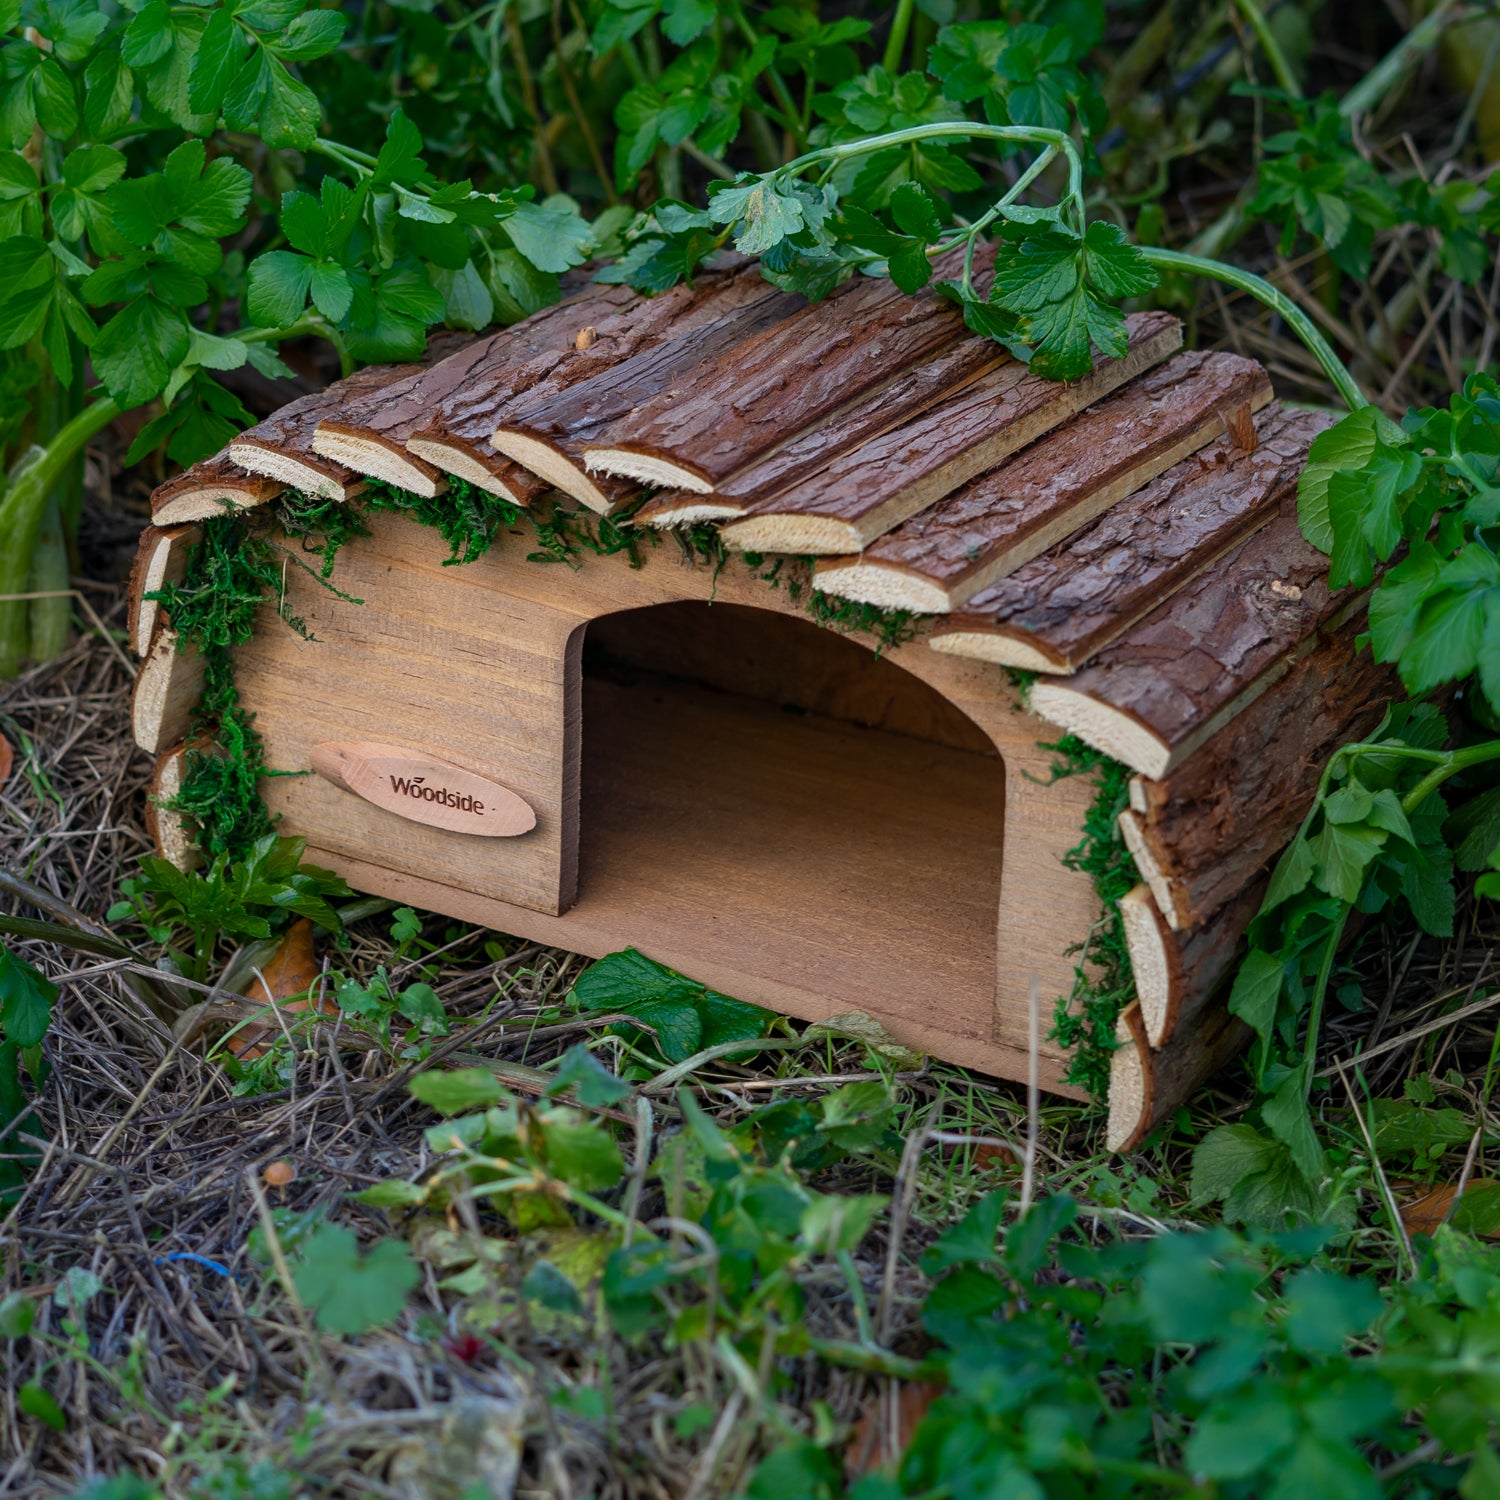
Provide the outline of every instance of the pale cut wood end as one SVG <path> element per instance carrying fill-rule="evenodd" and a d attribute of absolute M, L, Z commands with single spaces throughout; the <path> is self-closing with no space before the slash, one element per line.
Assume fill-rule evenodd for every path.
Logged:
<path fill-rule="evenodd" d="M 281 488 L 270 489 L 252 480 L 243 485 L 229 484 L 211 484 L 174 494 L 152 505 L 152 522 L 160 528 L 192 523 L 228 513 L 255 509 L 281 493 Z"/>
<path fill-rule="evenodd" d="M 187 822 L 180 814 L 163 804 L 172 800 L 180 793 L 186 768 L 187 746 L 179 744 L 166 751 L 158 760 L 149 784 L 145 815 L 146 826 L 160 856 L 181 870 L 187 871 L 201 866 L 205 862 L 189 830 Z"/>
<path fill-rule="evenodd" d="M 553 444 L 527 431 L 500 427 L 492 434 L 491 443 L 497 451 L 539 476 L 549 484 L 599 514 L 609 514 L 617 502 L 595 482 L 585 468 Z"/>
<path fill-rule="evenodd" d="M 513 504 L 524 505 L 528 503 L 503 477 L 463 448 L 433 439 L 411 438 L 405 445 L 417 458 L 446 473 Z"/>
<path fill-rule="evenodd" d="M 178 635 L 168 627 L 159 629 L 139 672 L 132 699 L 132 731 L 137 746 L 154 756 L 161 755 L 168 747 L 186 737 L 193 711 L 202 695 L 204 670 L 201 656 L 194 650 L 178 651 Z"/>
<path fill-rule="evenodd" d="M 1117 1047 L 1111 1057 L 1106 1134 L 1106 1148 L 1112 1152 L 1128 1151 L 1139 1144 L 1149 1130 L 1153 1112 L 1153 1075 L 1151 1053 L 1140 1019 L 1138 1004 L 1132 1004 L 1118 1019 L 1116 1029 Z"/>
<path fill-rule="evenodd" d="M 1076 670 L 1077 665 L 1045 650 L 1044 643 L 994 630 L 957 629 L 944 631 L 939 627 L 926 643 L 936 651 L 1022 670 L 1048 674 L 1065 674 Z"/>
<path fill-rule="evenodd" d="M 798 555 L 846 555 L 859 553 L 870 539 L 847 521 L 827 516 L 788 513 L 752 516 L 726 525 L 722 533 L 726 544 L 738 550 Z"/>
<path fill-rule="evenodd" d="M 654 496 L 630 517 L 635 525 L 667 530 L 679 526 L 730 520 L 743 514 L 745 507 L 741 502 L 713 495 L 707 496 L 694 492 L 673 491 Z"/>
<path fill-rule="evenodd" d="M 226 455 L 232 462 L 251 472 L 280 481 L 284 486 L 305 494 L 329 499 L 341 503 L 347 502 L 362 486 L 356 483 L 350 483 L 325 471 L 322 467 L 307 463 L 279 450 L 237 440 L 229 445 Z"/>
<path fill-rule="evenodd" d="M 814 570 L 814 587 L 822 592 L 887 609 L 906 610 L 926 614 L 948 613 L 954 607 L 949 593 L 930 580 L 908 570 L 871 562 L 820 564 Z"/>
<path fill-rule="evenodd" d="M 142 531 L 130 579 L 127 633 L 132 650 L 143 658 L 148 652 L 160 618 L 159 601 L 145 597 L 181 580 L 185 573 L 188 553 L 201 537 L 201 528 L 191 524 L 164 528 L 151 526 Z"/>
<path fill-rule="evenodd" d="M 639 481 L 657 488 L 679 488 L 701 493 L 712 493 L 713 485 L 705 476 L 686 465 L 659 454 L 649 454 L 622 447 L 584 446 L 584 463 L 589 472 L 615 475 Z"/>
<path fill-rule="evenodd" d="M 1173 985 L 1174 969 L 1170 947 L 1172 936 L 1157 907 L 1148 885 L 1143 883 L 1135 887 L 1119 900 L 1119 910 L 1137 995 L 1148 1040 L 1152 1046 L 1160 1046 L 1166 1039 L 1175 1023 L 1178 997 Z"/>
<path fill-rule="evenodd" d="M 1119 814 L 1118 826 L 1122 837 L 1163 918 L 1174 932 L 1181 931 L 1189 925 L 1188 914 L 1183 908 L 1173 884 L 1163 870 L 1149 846 L 1139 814 L 1132 809 L 1126 809 Z"/>
<path fill-rule="evenodd" d="M 321 422 L 313 435 L 313 447 L 318 454 L 357 473 L 386 482 L 425 498 L 434 498 L 446 489 L 446 481 L 440 471 L 421 459 L 381 440 Z"/>
<path fill-rule="evenodd" d="M 1162 739 L 1133 716 L 1063 683 L 1046 682 L 1035 685 L 1031 697 L 1032 708 L 1041 716 L 1142 775 L 1155 779 L 1164 778 L 1180 758 Z"/>

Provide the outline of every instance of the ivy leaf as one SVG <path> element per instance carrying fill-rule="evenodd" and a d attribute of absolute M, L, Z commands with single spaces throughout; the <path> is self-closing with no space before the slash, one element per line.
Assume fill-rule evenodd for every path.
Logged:
<path fill-rule="evenodd" d="M 51 1010 L 59 994 L 58 988 L 38 970 L 0 944 L 0 1026 L 7 1040 L 22 1048 L 38 1046 L 45 1035 L 50 1022 Z"/>
<path fill-rule="evenodd" d="M 421 1275 L 404 1244 L 392 1239 L 379 1240 L 362 1257 L 354 1234 L 340 1226 L 323 1225 L 305 1240 L 292 1278 L 299 1298 L 314 1310 L 317 1328 L 327 1332 L 353 1335 L 391 1322 L 404 1308 L 407 1295 L 417 1284 Z"/>

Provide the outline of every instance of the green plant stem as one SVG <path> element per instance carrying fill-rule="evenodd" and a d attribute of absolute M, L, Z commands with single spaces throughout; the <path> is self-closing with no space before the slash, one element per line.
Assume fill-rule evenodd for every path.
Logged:
<path fill-rule="evenodd" d="M 894 74 L 899 69 L 914 11 L 914 0 L 899 0 L 888 37 L 882 60 L 883 66 L 888 73 Z"/>
<path fill-rule="evenodd" d="M 1297 98 L 1301 98 L 1301 91 L 1283 50 L 1256 0 L 1235 0 L 1235 7 L 1249 26 L 1261 48 L 1280 88 L 1286 93 Z"/>
<path fill-rule="evenodd" d="M 0 554 L 0 598 L 26 592 L 35 544 L 46 515 L 48 501 L 68 468 L 95 435 L 119 414 L 120 409 L 111 398 L 98 399 L 61 427 L 41 453 L 14 478 L 0 500 L 0 537 L 5 537 L 5 548 Z M 0 681 L 15 676 L 25 658 L 28 644 L 28 604 L 14 600 L 0 603 Z"/>
<path fill-rule="evenodd" d="M 1140 253 L 1151 265 L 1223 282 L 1249 294 L 1282 316 L 1312 354 L 1351 410 L 1360 409 L 1370 404 L 1350 373 L 1304 311 L 1290 298 L 1267 280 L 1239 267 L 1178 251 L 1152 247 L 1140 247 Z"/>
<path fill-rule="evenodd" d="M 1355 85 L 1343 97 L 1338 104 L 1339 112 L 1348 118 L 1367 113 L 1375 107 L 1395 84 L 1411 63 L 1436 44 L 1446 26 L 1449 13 L 1456 8 L 1457 0 L 1441 0 L 1438 4 Z"/>

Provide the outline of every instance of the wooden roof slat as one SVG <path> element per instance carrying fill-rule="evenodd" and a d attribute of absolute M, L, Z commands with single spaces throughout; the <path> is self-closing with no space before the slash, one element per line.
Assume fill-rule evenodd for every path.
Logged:
<path fill-rule="evenodd" d="M 1274 520 L 1282 500 L 1294 490 L 1311 439 L 1328 424 L 1325 416 L 1271 404 L 1256 419 L 1257 447 L 1248 453 L 1228 434 L 1175 465 L 1079 531 L 978 594 L 935 626 L 927 642 L 935 650 L 1043 673 L 1072 673 L 1254 531 Z"/>
<path fill-rule="evenodd" d="M 700 370 L 690 386 L 670 387 L 584 443 L 583 456 L 589 472 L 621 475 L 654 486 L 709 492 L 741 470 L 815 425 L 835 419 L 866 396 L 901 379 L 907 367 L 971 337 L 956 306 L 931 289 L 911 297 L 884 279 L 860 278 L 819 303 L 794 314 Z"/>
<path fill-rule="evenodd" d="M 1329 755 L 1340 745 L 1360 738 L 1372 728 L 1400 688 L 1394 671 L 1354 644 L 1366 625 L 1362 610 L 1297 658 L 1290 671 L 1204 743 L 1177 769 L 1163 779 L 1133 778 L 1130 807 L 1120 815 L 1120 830 L 1165 919 L 1175 931 L 1197 925 L 1259 877 L 1299 828 Z"/>
<path fill-rule="evenodd" d="M 221 454 L 197 462 L 178 475 L 156 487 L 151 496 L 152 521 L 159 526 L 177 525 L 237 510 L 253 509 L 273 499 L 285 489 L 283 481 L 249 473 Z"/>
<path fill-rule="evenodd" d="M 344 403 L 321 417 L 313 431 L 313 449 L 323 457 L 429 498 L 441 492 L 446 483 L 441 468 L 406 450 L 406 439 L 429 420 L 434 409 L 470 387 L 511 389 L 538 381 L 572 350 L 576 336 L 589 321 L 637 298 L 625 288 L 590 286 L 574 297 L 541 310 L 519 323 L 475 340 L 441 360 L 411 371 L 401 378 Z M 541 491 L 502 474 L 483 487 L 514 501 L 528 501 Z"/>
<path fill-rule="evenodd" d="M 646 301 L 616 328 L 599 330 L 599 341 L 589 353 L 609 342 L 599 362 L 559 367 L 553 378 L 508 400 L 444 417 L 434 430 L 461 435 L 466 442 L 525 465 L 565 493 L 603 514 L 639 493 L 640 483 L 628 478 L 590 473 L 583 462 L 583 443 L 670 391 L 691 390 L 707 368 L 808 306 L 804 298 L 778 290 L 760 276 L 757 264 L 719 275 L 694 289 L 679 287 Z"/>
<path fill-rule="evenodd" d="M 421 367 L 413 364 L 383 364 L 362 369 L 320 391 L 293 400 L 266 419 L 231 440 L 223 456 L 247 471 L 280 481 L 281 486 L 344 503 L 362 488 L 364 478 L 351 468 L 317 454 L 312 443 L 318 422 L 351 402 L 417 372 Z"/>
<path fill-rule="evenodd" d="M 933 408 L 838 458 L 799 485 L 751 504 L 743 517 L 723 527 L 725 541 L 742 550 L 831 555 L 857 553 L 901 523 L 993 467 L 1175 352 L 1181 346 L 1181 324 L 1168 313 L 1151 312 L 1132 315 L 1128 322 L 1129 348 L 1123 359 L 1101 359 L 1091 373 L 1071 384 L 1046 381 L 1018 362 L 1007 361 Z"/>
<path fill-rule="evenodd" d="M 1189 352 L 1145 374 L 1082 413 L 1064 427 L 946 497 L 875 542 L 856 560 L 819 562 L 814 585 L 825 592 L 873 604 L 928 613 L 946 613 L 1057 543 L 1188 455 L 1201 448 L 1271 400 L 1270 381 L 1259 365 L 1235 355 Z"/>
<path fill-rule="evenodd" d="M 1320 635 L 1363 608 L 1364 596 L 1358 589 L 1329 590 L 1327 558 L 1303 538 L 1298 523 L 1294 488 L 1287 488 L 1274 521 L 1229 552 L 1070 679 L 1038 682 L 1031 693 L 1034 710 L 1144 775 L 1159 779 L 1178 767 L 1225 724 L 1288 673 L 1298 658 L 1316 647 Z"/>

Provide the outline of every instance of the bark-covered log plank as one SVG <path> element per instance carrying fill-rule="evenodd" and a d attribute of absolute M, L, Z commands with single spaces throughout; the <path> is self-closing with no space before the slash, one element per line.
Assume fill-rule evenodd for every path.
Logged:
<path fill-rule="evenodd" d="M 1219 1003 L 1207 1007 L 1160 1050 L 1151 1049 L 1138 1003 L 1127 1008 L 1117 1025 L 1117 1050 L 1112 1054 L 1106 1145 L 1113 1152 L 1129 1151 L 1141 1144 L 1149 1132 L 1179 1109 L 1207 1080 L 1245 1045 L 1251 1035 L 1249 1027 Z"/>
<path fill-rule="evenodd" d="M 145 597 L 183 579 L 189 551 L 201 536 L 201 529 L 195 524 L 167 527 L 148 526 L 141 533 L 129 583 L 127 634 L 131 646 L 137 655 L 145 657 L 156 632 L 160 608 L 158 601 Z"/>
<path fill-rule="evenodd" d="M 348 466 L 323 457 L 314 450 L 314 435 L 319 421 L 348 404 L 419 371 L 419 364 L 372 365 L 309 395 L 298 398 L 232 440 L 225 451 L 228 459 L 247 471 L 278 481 L 280 486 L 345 503 L 363 486 L 363 476 Z M 451 344 L 441 346 L 451 353 Z"/>
<path fill-rule="evenodd" d="M 132 731 L 136 744 L 154 757 L 186 737 L 193 713 L 202 695 L 204 672 L 202 658 L 195 649 L 180 650 L 177 633 L 165 626 L 159 629 L 138 673 L 132 697 Z"/>
<path fill-rule="evenodd" d="M 1297 520 L 1295 491 L 1284 493 L 1275 520 L 1229 552 L 1068 680 L 1039 682 L 1032 693 L 1035 711 L 1147 777 L 1165 777 L 1318 645 L 1319 631 L 1333 629 L 1352 612 L 1362 610 L 1363 596 L 1357 589 L 1329 590 L 1327 558 L 1303 539 Z"/>
<path fill-rule="evenodd" d="M 647 300 L 625 287 L 594 284 L 577 295 L 471 343 L 441 360 L 324 414 L 316 426 L 312 444 L 319 455 L 429 498 L 445 487 L 444 469 L 406 446 L 413 434 L 428 426 L 435 413 L 469 399 L 498 400 L 536 385 L 573 356 L 599 322 L 617 322 L 650 306 Z M 493 452 L 485 453 L 492 462 L 480 467 L 479 476 L 463 475 L 514 503 L 529 503 L 546 488 L 534 476 L 518 477 L 513 465 L 493 464 Z"/>
<path fill-rule="evenodd" d="M 896 381 L 879 389 L 843 410 L 837 420 L 807 429 L 797 437 L 730 476 L 710 494 L 678 488 L 653 495 L 631 516 L 635 524 L 661 528 L 741 518 L 764 501 L 812 478 L 837 459 L 890 431 L 897 424 L 963 392 L 979 379 L 1011 360 L 1003 347 L 991 340 L 968 339 L 906 369 Z"/>
<path fill-rule="evenodd" d="M 907 521 L 869 547 L 857 560 L 819 562 L 814 585 L 825 592 L 885 607 L 944 614 L 1040 554 L 1227 430 L 1226 414 L 1262 407 L 1272 399 L 1269 381 L 1259 365 L 1231 354 L 1182 353 L 1081 413 L 1075 420 Z"/>
<path fill-rule="evenodd" d="M 222 454 L 195 463 L 180 474 L 156 487 L 151 496 L 152 521 L 162 527 L 186 523 L 237 510 L 253 509 L 276 497 L 287 487 L 282 481 L 247 472 Z"/>
<path fill-rule="evenodd" d="M 674 382 L 689 384 L 706 364 L 804 307 L 805 300 L 772 287 L 752 264 L 699 277 L 694 287 L 679 286 L 650 299 L 640 298 L 594 326 L 592 342 L 559 361 L 544 377 L 532 382 L 476 382 L 447 401 L 407 441 L 413 453 L 463 474 L 465 464 L 489 471 L 515 463 L 598 512 L 607 513 L 640 490 L 635 482 L 588 475 L 581 458 L 582 440 L 632 412 Z"/>
<path fill-rule="evenodd" d="M 1138 885 L 1120 899 L 1119 910 L 1145 1030 L 1152 1048 L 1162 1047 L 1180 1027 L 1189 1025 L 1229 973 L 1239 953 L 1242 936 L 1259 907 L 1265 888 L 1264 879 L 1251 885 L 1203 923 L 1187 932 L 1174 932 L 1158 908 L 1147 884 Z"/>
<path fill-rule="evenodd" d="M 1362 611 L 1317 642 L 1285 675 L 1164 779 L 1133 778 L 1130 808 L 1121 814 L 1120 830 L 1164 917 L 1175 931 L 1198 924 L 1262 875 L 1297 830 L 1313 798 L 1321 771 L 1332 751 L 1372 729 L 1400 687 L 1394 671 L 1354 645 L 1366 624 Z"/>
<path fill-rule="evenodd" d="M 693 380 L 669 387 L 583 444 L 588 471 L 618 475 L 652 485 L 710 492 L 738 471 L 816 424 L 835 419 L 862 398 L 901 379 L 907 367 L 971 338 L 955 305 L 929 290 L 910 297 L 888 281 L 865 278 L 849 284 L 838 293 L 783 320 L 698 371 Z"/>
<path fill-rule="evenodd" d="M 1275 518 L 1283 498 L 1294 488 L 1311 440 L 1327 421 L 1319 414 L 1290 410 L 1274 402 L 1256 421 L 1257 447 L 1248 452 L 1227 435 L 1177 464 L 1087 526 L 979 594 L 935 626 L 928 642 L 933 649 L 1042 673 L 1072 673 L 1252 533 Z"/>
<path fill-rule="evenodd" d="M 858 553 L 902 523 L 992 468 L 1174 353 L 1181 346 L 1181 324 L 1166 312 L 1133 314 L 1128 321 L 1129 349 L 1123 359 L 1101 359 L 1090 373 L 1070 385 L 1044 379 L 1019 362 L 1007 362 L 924 413 L 849 452 L 803 482 L 753 503 L 743 517 L 723 527 L 727 544 L 749 551 L 827 555 Z"/>

